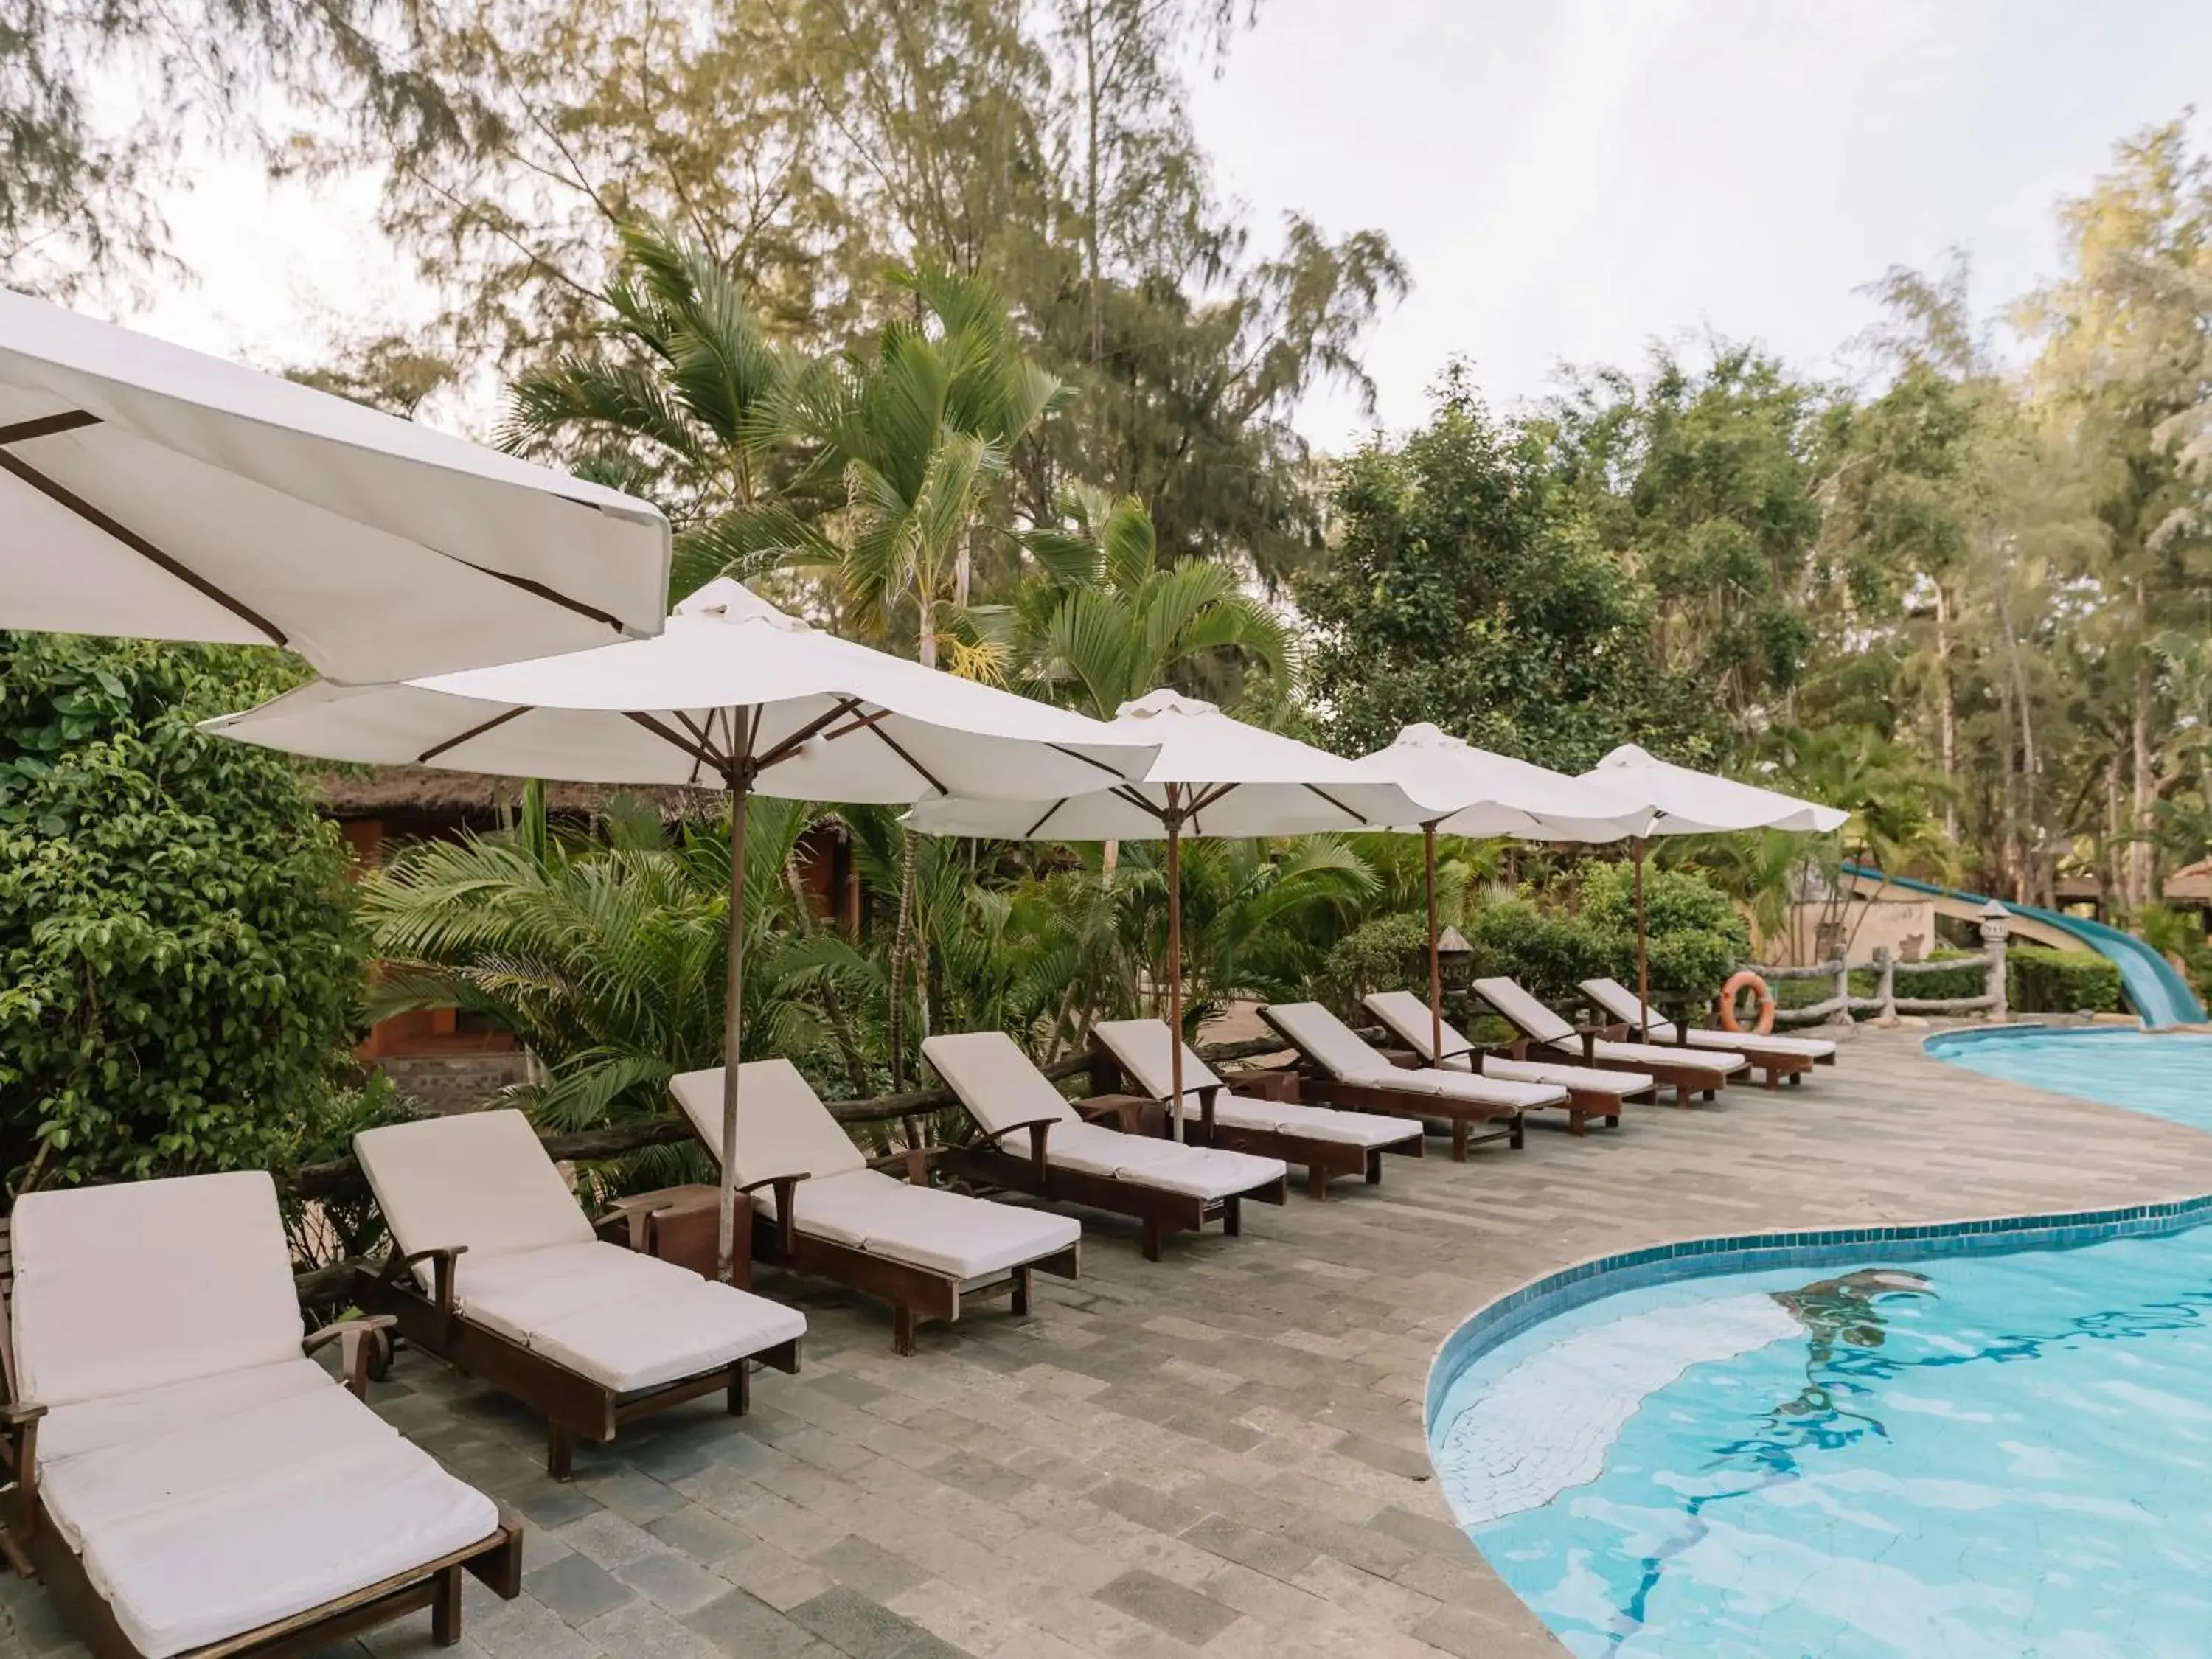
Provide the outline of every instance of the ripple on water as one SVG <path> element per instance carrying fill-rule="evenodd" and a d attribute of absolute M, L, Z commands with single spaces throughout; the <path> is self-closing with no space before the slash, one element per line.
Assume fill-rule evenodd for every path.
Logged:
<path fill-rule="evenodd" d="M 2202 1659 L 2212 1644 L 2212 1247 L 2210 1226 L 2060 1251 L 1717 1276 L 1607 1297 L 1532 1328 L 1478 1358 L 1447 1387 L 1433 1428 L 1440 1477 L 1464 1525 L 1501 1574 L 1577 1654 L 1865 1659 L 1943 1655 L 1962 1659 Z"/>

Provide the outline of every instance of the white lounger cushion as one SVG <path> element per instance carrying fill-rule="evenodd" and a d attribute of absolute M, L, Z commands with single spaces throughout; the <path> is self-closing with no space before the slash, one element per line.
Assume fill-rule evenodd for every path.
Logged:
<path fill-rule="evenodd" d="M 1505 1080 L 1551 1085 L 1571 1090 L 1627 1096 L 1656 1086 L 1655 1079 L 1638 1073 L 1545 1061 L 1520 1060 L 1485 1054 L 1481 1075 Z M 1433 1065 L 1437 1063 L 1431 1051 L 1432 1022 L 1430 1006 L 1410 991 L 1370 993 L 1363 999 L 1365 1006 L 1421 1058 Z M 1472 1073 L 1471 1042 L 1447 1021 L 1441 1024 L 1445 1054 L 1441 1069 Z"/>
<path fill-rule="evenodd" d="M 866 1158 L 828 1111 L 807 1080 L 787 1059 L 777 1058 L 740 1065 L 736 1182 L 742 1188 L 779 1176 L 807 1175 L 818 1180 L 866 1168 Z M 704 1144 L 720 1158 L 722 1139 L 724 1067 L 714 1067 L 678 1075 L 671 1080 L 671 1091 Z"/>
<path fill-rule="evenodd" d="M 1566 1095 L 1559 1086 L 1425 1068 L 1396 1067 L 1322 1004 L 1269 1004 L 1265 1014 L 1297 1048 L 1340 1080 L 1432 1097 L 1448 1097 L 1475 1103 L 1530 1109 L 1562 1103 Z"/>
<path fill-rule="evenodd" d="M 688 1269 L 611 1244 L 595 1242 L 461 1261 L 458 1282 L 463 1310 L 471 1319 L 621 1395 L 710 1371 L 805 1334 L 805 1316 L 794 1310 L 731 1286 L 707 1280 Z"/>
<path fill-rule="evenodd" d="M 1372 1149 L 1419 1138 L 1419 1127 L 1372 1115 L 1234 1096 L 1194 1050 L 1183 1046 L 1182 1073 L 1187 1121 L 1200 1115 L 1200 1091 L 1209 1085 L 1217 1087 L 1214 1114 L 1217 1123 L 1257 1133 L 1284 1133 Z M 1092 1032 L 1142 1090 L 1158 1100 L 1165 1101 L 1173 1091 L 1167 1023 L 1155 1018 L 1098 1022 Z"/>
<path fill-rule="evenodd" d="M 1080 1241 L 1080 1224 L 1060 1217 L 912 1184 L 866 1167 L 865 1159 L 796 1067 L 781 1059 L 743 1064 L 740 1080 L 739 1184 L 749 1185 L 775 1175 L 807 1174 L 793 1190 L 794 1227 L 803 1234 L 969 1282 L 1066 1249 Z M 720 1139 L 722 1072 L 718 1068 L 682 1074 L 671 1083 L 674 1097 L 710 1148 Z M 775 1194 L 767 1188 L 752 1194 L 758 1212 L 774 1215 Z"/>
<path fill-rule="evenodd" d="M 13 1210 L 11 1322 L 21 1398 L 52 1407 L 299 1358 L 303 1329 L 273 1182 L 264 1171 L 244 1171 L 27 1194 Z"/>
<path fill-rule="evenodd" d="M 1080 1241 L 1080 1224 L 1067 1218 L 911 1184 L 879 1171 L 864 1170 L 800 1182 L 794 1194 L 795 1226 L 803 1233 L 940 1273 L 964 1283 L 988 1277 L 1073 1247 Z"/>
<path fill-rule="evenodd" d="M 1000 1031 L 934 1036 L 923 1042 L 924 1054 L 952 1087 L 977 1123 L 1012 1155 L 1025 1158 L 1030 1155 L 1030 1133 L 1017 1126 L 1040 1119 L 1052 1121 L 1047 1142 L 1048 1162 L 1055 1168 L 1147 1185 L 1210 1200 L 1244 1193 L 1286 1176 L 1282 1161 L 1130 1134 L 1085 1122 L 1008 1036 Z"/>
<path fill-rule="evenodd" d="M 591 1224 L 521 1112 L 500 1109 L 428 1119 L 364 1131 L 354 1138 L 355 1152 L 396 1243 L 408 1254 L 449 1246 L 466 1246 L 464 1261 L 476 1266 L 499 1254 L 593 1242 Z M 433 1267 L 426 1261 L 416 1269 L 425 1288 L 431 1284 Z"/>
<path fill-rule="evenodd" d="M 1573 1027 L 1510 978 L 1483 978 L 1474 982 L 1474 991 L 1513 1024 L 1535 1041 L 1559 1047 L 1577 1046 L 1581 1040 Z M 1589 1053 L 1629 1065 L 1708 1072 L 1719 1079 L 1747 1064 L 1741 1054 L 1709 1050 L 1686 1052 L 1680 1047 L 1597 1040 Z"/>
<path fill-rule="evenodd" d="M 1778 1036 L 1769 1033 L 1741 1033 L 1693 1028 L 1686 1034 L 1688 1045 L 1716 1050 L 1731 1050 L 1751 1055 L 1765 1053 L 1820 1060 L 1834 1056 L 1838 1045 L 1830 1040 Z M 1634 1025 L 1638 1019 L 1638 1000 L 1633 991 L 1610 978 L 1582 981 L 1580 988 L 1610 1015 Z M 1651 1040 L 1662 1045 L 1680 1044 L 1685 1038 L 1674 1021 L 1654 1018 L 1649 1027 Z"/>
<path fill-rule="evenodd" d="M 300 1356 L 296 1346 L 292 1358 L 243 1370 L 231 1371 L 54 1408 L 39 1425 L 37 1451 L 42 1467 L 101 1449 L 196 1427 L 212 1419 L 234 1412 L 251 1412 L 331 1384 L 331 1375 L 314 1361 Z"/>
<path fill-rule="evenodd" d="M 144 1442 L 125 1443 L 46 1467 L 41 1493 L 53 1522 L 79 1549 L 88 1575 L 133 1644 L 152 1659 L 191 1649 L 292 1615 L 485 1540 L 499 1524 L 495 1507 L 391 1429 L 331 1380 L 315 1392 Z"/>

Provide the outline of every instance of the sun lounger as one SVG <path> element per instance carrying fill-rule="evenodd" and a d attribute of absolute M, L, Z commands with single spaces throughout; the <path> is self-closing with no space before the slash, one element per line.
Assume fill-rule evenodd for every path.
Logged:
<path fill-rule="evenodd" d="M 1688 1107 L 1693 1092 L 1703 1092 L 1707 1098 L 1749 1063 L 1741 1053 L 1703 1050 L 1622 1041 L 1612 1034 L 1620 1027 L 1577 1028 L 1508 977 L 1474 980 L 1472 991 L 1529 1040 L 1534 1052 L 1597 1067 L 1646 1073 L 1675 1088 L 1678 1107 Z"/>
<path fill-rule="evenodd" d="M 1450 1125 L 1453 1159 L 1464 1163 L 1469 1145 L 1504 1139 L 1516 1150 L 1522 1146 L 1524 1112 L 1567 1104 L 1567 1091 L 1555 1085 L 1497 1080 L 1461 1073 L 1397 1067 L 1319 1002 L 1270 1004 L 1260 1010 L 1261 1018 L 1298 1051 L 1308 1067 L 1300 1094 L 1320 1102 L 1401 1118 L 1446 1120 Z M 1478 1134 L 1470 1132 L 1476 1124 L 1498 1126 Z"/>
<path fill-rule="evenodd" d="M 1032 1273 L 1039 1269 L 1073 1279 L 1079 1275 L 1080 1225 L 1071 1218 L 908 1182 L 872 1168 L 795 1066 L 786 1059 L 744 1063 L 741 1076 L 737 1178 L 740 1192 L 750 1194 L 755 1218 L 753 1259 L 832 1279 L 883 1298 L 893 1304 L 895 1352 L 911 1355 L 919 1320 L 957 1321 L 964 1298 L 1010 1291 L 1015 1314 L 1030 1312 Z M 673 1078 L 671 1091 L 702 1140 L 718 1152 L 721 1136 L 724 1071 L 714 1067 Z"/>
<path fill-rule="evenodd" d="M 0 1544 L 19 1572 L 42 1577 L 68 1625 L 99 1659 L 307 1652 L 427 1607 L 440 1646 L 459 1640 L 464 1571 L 510 1600 L 520 1593 L 522 1527 L 392 1430 L 356 1396 L 366 1380 L 368 1321 L 327 1328 L 306 1341 L 273 1182 L 264 1172 L 246 1171 L 29 1194 L 15 1205 L 0 1289 L 0 1354 L 6 1385 L 0 1440 L 12 1488 L 0 1501 Z M 307 1354 L 335 1341 L 349 1364 L 350 1390 Z"/>
<path fill-rule="evenodd" d="M 1278 1204 L 1285 1201 L 1287 1175 L 1282 1161 L 1131 1133 L 1086 1121 L 1008 1036 L 1000 1031 L 933 1036 L 922 1043 L 924 1055 L 957 1095 L 981 1133 L 975 1143 L 947 1152 L 947 1164 L 969 1179 L 1132 1217 L 1140 1222 L 1145 1259 L 1158 1261 L 1166 1233 L 1200 1229 L 1218 1218 L 1230 1237 L 1241 1231 L 1241 1203 L 1248 1198 Z"/>
<path fill-rule="evenodd" d="M 1552 1085 L 1567 1091 L 1570 1133 L 1583 1136 L 1589 1117 L 1601 1118 L 1610 1127 L 1618 1127 L 1622 1103 L 1632 1098 L 1650 1098 L 1658 1081 L 1649 1074 L 1524 1058 L 1526 1038 L 1516 1038 L 1507 1055 L 1492 1054 L 1470 1041 L 1445 1021 L 1441 1026 L 1442 1056 L 1431 1052 L 1436 1033 L 1429 1006 L 1413 992 L 1402 991 L 1371 993 L 1363 999 L 1365 1007 L 1424 1064 L 1510 1081 Z"/>
<path fill-rule="evenodd" d="M 1793 1086 L 1816 1064 L 1834 1065 L 1838 1048 L 1833 1041 L 1682 1027 L 1670 1019 L 1650 1018 L 1647 1036 L 1655 1043 L 1743 1054 L 1754 1069 L 1763 1070 L 1770 1090 L 1784 1076 Z M 1579 988 L 1601 1012 L 1634 1029 L 1648 1011 L 1639 1011 L 1636 994 L 1613 979 L 1583 980 Z"/>
<path fill-rule="evenodd" d="M 622 1423 L 720 1389 L 733 1416 L 748 1409 L 752 1362 L 796 1373 L 805 1318 L 793 1310 L 599 1238 L 553 1163 L 520 1112 L 490 1110 L 365 1130 L 353 1146 L 395 1243 L 385 1265 L 356 1274 L 356 1299 L 370 1311 L 392 1314 L 409 1344 L 522 1400 L 549 1419 L 548 1471 L 558 1480 L 570 1478 L 575 1440 L 607 1443 Z"/>
<path fill-rule="evenodd" d="M 1385 1150 L 1419 1157 L 1424 1146 L 1420 1126 L 1366 1114 L 1238 1096 L 1186 1044 L 1182 1054 L 1186 1139 L 1194 1143 L 1280 1159 L 1306 1168 L 1310 1197 L 1324 1199 L 1329 1180 L 1340 1175 L 1363 1175 L 1370 1185 L 1381 1182 L 1381 1155 Z M 1101 1022 L 1091 1028 L 1091 1044 L 1116 1073 L 1164 1109 L 1173 1092 L 1169 1027 L 1160 1019 Z"/>

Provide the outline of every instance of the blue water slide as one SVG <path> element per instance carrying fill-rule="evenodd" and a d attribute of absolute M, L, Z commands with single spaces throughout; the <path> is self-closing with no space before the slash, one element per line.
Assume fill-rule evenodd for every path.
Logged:
<path fill-rule="evenodd" d="M 2203 1023 L 2207 1013 L 2189 982 L 2160 952 L 2135 937 L 2105 924 L 2045 909 L 2001 902 L 2008 911 L 2063 932 L 2116 963 L 2128 1001 L 2149 1027 Z M 1957 899 L 1978 906 L 1989 902 L 1987 897 L 1846 863 L 1844 873 L 1904 890 Z"/>

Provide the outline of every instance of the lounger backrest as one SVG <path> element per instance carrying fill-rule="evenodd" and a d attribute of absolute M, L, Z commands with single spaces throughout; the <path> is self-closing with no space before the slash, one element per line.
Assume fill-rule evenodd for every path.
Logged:
<path fill-rule="evenodd" d="M 1365 1007 L 1424 1060 L 1434 1063 L 1431 1012 L 1427 1003 L 1411 991 L 1400 990 L 1370 993 L 1363 1000 Z M 1441 1030 L 1446 1054 L 1463 1054 L 1473 1046 L 1448 1022 L 1442 1023 Z"/>
<path fill-rule="evenodd" d="M 1000 1031 L 939 1035 L 924 1041 L 922 1054 L 957 1093 L 969 1113 L 986 1132 L 994 1135 L 1015 1126 L 1041 1119 L 1080 1121 L 1073 1109 L 1008 1035 Z"/>
<path fill-rule="evenodd" d="M 1167 1101 L 1174 1087 L 1170 1030 L 1165 1022 L 1156 1018 L 1100 1022 L 1092 1027 L 1093 1034 L 1144 1092 L 1160 1102 Z M 1194 1091 L 1222 1085 L 1222 1080 L 1187 1043 L 1182 1052 L 1182 1084 L 1187 1097 Z"/>
<path fill-rule="evenodd" d="M 13 1284 L 10 1308 L 16 1383 L 22 1401 L 56 1407 L 299 1358 L 303 1327 L 274 1184 L 265 1171 L 243 1171 L 27 1194 L 15 1203 L 12 1219 Z"/>
<path fill-rule="evenodd" d="M 1638 1000 L 1633 991 L 1612 978 L 1600 978 L 1581 981 L 1580 988 L 1611 1018 L 1634 1025 L 1639 1022 Z M 1656 1010 L 1649 1010 L 1649 1030 L 1654 1038 L 1670 1041 L 1675 1034 L 1673 1022 L 1659 1018 Z"/>
<path fill-rule="evenodd" d="M 456 1245 L 468 1248 L 463 1272 L 491 1255 L 594 1240 L 589 1221 L 521 1112 L 500 1109 L 432 1118 L 364 1131 L 354 1138 L 355 1151 L 395 1241 L 407 1253 Z"/>
<path fill-rule="evenodd" d="M 866 1158 L 831 1115 L 807 1080 L 787 1059 L 776 1058 L 740 1065 L 736 1181 L 742 1188 L 780 1176 L 806 1175 L 817 1179 L 866 1168 Z M 725 1069 L 717 1067 L 683 1073 L 671 1079 L 672 1092 L 703 1143 L 719 1158 L 722 1137 Z"/>
<path fill-rule="evenodd" d="M 1473 991 L 1517 1029 L 1539 1042 L 1553 1043 L 1571 1042 L 1575 1035 L 1573 1027 L 1512 980 L 1503 976 L 1479 979 L 1473 982 Z"/>
<path fill-rule="evenodd" d="M 1339 1079 L 1347 1080 L 1371 1078 L 1392 1069 L 1388 1060 L 1319 1002 L 1270 1004 L 1264 1010 L 1267 1019 L 1301 1052 Z"/>

